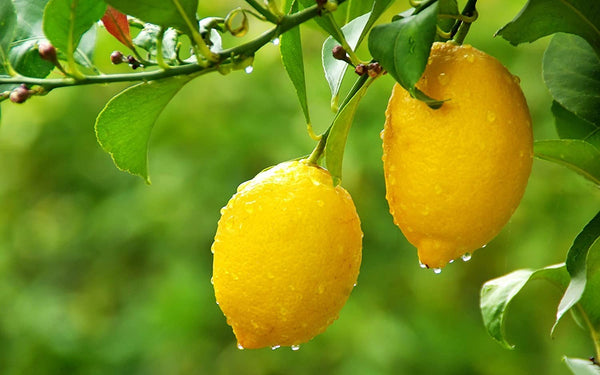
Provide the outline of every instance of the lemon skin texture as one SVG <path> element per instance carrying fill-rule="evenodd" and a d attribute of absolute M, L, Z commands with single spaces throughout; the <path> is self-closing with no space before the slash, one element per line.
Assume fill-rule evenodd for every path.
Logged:
<path fill-rule="evenodd" d="M 362 234 L 359 218 L 350 195 L 340 186 L 334 187 L 331 176 L 326 170 L 303 161 L 282 163 L 259 174 L 253 179 L 239 186 L 237 192 L 223 209 L 212 248 L 213 254 L 213 283 L 217 302 L 232 327 L 240 347 L 251 348 L 294 346 L 304 343 L 323 331 L 336 319 L 356 283 L 361 262 Z"/>
<path fill-rule="evenodd" d="M 399 226 L 406 238 L 417 248 L 420 262 L 430 268 L 442 268 L 450 261 L 484 246 L 498 234 L 516 209 L 524 193 L 531 170 L 533 153 L 531 119 L 525 98 L 520 88 L 519 79 L 511 74 L 498 60 L 470 46 L 435 42 L 432 48 L 426 69 L 417 87 L 431 97 L 447 100 L 439 110 L 432 110 L 424 103 L 413 98 L 399 84 L 394 87 L 386 112 L 386 122 L 382 133 L 384 174 L 386 186 L 386 196 L 395 224 Z"/>

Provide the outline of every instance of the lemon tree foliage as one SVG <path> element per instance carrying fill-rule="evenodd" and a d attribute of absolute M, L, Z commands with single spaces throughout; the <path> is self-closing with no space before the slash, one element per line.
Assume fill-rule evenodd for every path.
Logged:
<path fill-rule="evenodd" d="M 345 146 L 360 101 L 374 81 L 386 74 L 397 82 L 387 115 L 394 117 L 422 112 L 438 119 L 436 129 L 424 134 L 423 154 L 416 158 L 426 172 L 435 166 L 426 162 L 443 147 L 430 148 L 437 143 L 432 134 L 452 122 L 465 122 L 462 117 L 449 121 L 452 112 L 480 111 L 479 123 L 512 121 L 498 116 L 499 111 L 486 111 L 492 104 L 471 103 L 465 106 L 458 92 L 432 89 L 434 80 L 442 86 L 446 76 L 429 77 L 429 85 L 420 84 L 427 72 L 435 41 L 460 48 L 477 14 L 477 0 L 433 0 L 411 1 L 407 10 L 395 15 L 386 13 L 394 0 L 240 0 L 240 7 L 219 15 L 197 14 L 199 0 L 0 0 L 0 100 L 11 106 L 67 87 L 124 82 L 131 86 L 114 96 L 99 113 L 95 127 L 98 143 L 111 155 L 117 167 L 149 181 L 147 158 L 152 127 L 164 108 L 186 83 L 205 74 L 250 72 L 255 59 L 261 59 L 261 47 L 281 39 L 281 57 L 316 146 L 303 162 L 275 168 L 290 185 L 268 182 L 269 171 L 256 177 L 263 182 L 246 185 L 248 192 L 263 183 L 285 192 L 295 187 L 297 177 L 319 173 L 318 190 L 340 193 Z M 528 0 L 522 11 L 496 33 L 515 45 L 553 34 L 542 63 L 545 82 L 553 98 L 552 110 L 559 139 L 539 140 L 534 145 L 535 157 L 567 166 L 597 185 L 600 181 L 600 85 L 600 3 L 596 0 Z M 596 357 L 600 357 L 600 255 L 594 243 L 600 232 L 597 216 L 578 234 L 562 265 L 546 267 L 540 270 L 519 270 L 486 283 L 481 291 L 481 309 L 485 326 L 495 339 L 509 347 L 503 328 L 509 303 L 531 279 L 550 279 L 565 293 L 557 311 L 556 324 L 569 310 L 589 332 L 595 345 Z M 334 110 L 333 118 L 322 135 L 312 133 L 312 122 L 324 120 L 312 118 L 306 88 L 315 83 L 308 81 L 303 68 L 307 60 L 321 62 L 332 95 L 323 101 Z M 464 245 L 465 237 L 478 237 L 471 233 L 454 234 L 442 240 L 447 246 L 433 246 L 425 263 L 437 267 L 487 242 L 509 218 L 517 203 L 511 202 L 495 228 L 468 246 Z M 243 342 L 248 346 L 298 345 L 321 331 L 336 318 L 358 269 L 356 261 L 334 308 L 307 326 L 300 339 L 298 328 L 284 338 Z M 94 62 L 96 32 L 107 32 L 122 43 L 124 49 L 109 56 L 112 63 L 130 66 L 122 72 L 101 71 Z M 394 178 L 408 184 L 416 182 L 393 170 L 390 155 L 402 155 L 407 147 L 395 137 L 390 118 L 384 134 L 387 195 L 392 196 Z M 306 56 L 301 32 L 307 23 L 319 28 L 323 35 L 321 56 Z M 256 336 L 268 323 L 226 312 L 237 334 L 243 331 L 246 338 Z M 530 159 L 527 149 L 490 146 L 475 159 L 484 160 L 496 152 L 499 159 L 519 160 L 521 153 Z M 246 241 L 246 233 L 226 234 L 227 213 L 234 211 L 244 217 L 241 209 L 225 209 L 214 246 L 219 251 L 221 236 L 229 241 Z M 597 365 L 568 357 L 564 361 L 575 374 L 597 373 Z M 432 241 L 433 235 L 424 231 L 417 240 L 401 215 L 394 217 L 412 243 Z M 469 137 L 487 139 L 478 127 L 465 130 L 468 136 L 441 139 L 458 145 Z M 531 144 L 531 132 L 517 133 L 508 145 Z M 317 203 L 330 204 L 313 196 L 316 210 L 332 221 L 320 223 L 327 227 L 337 222 Z M 390 200 L 390 210 L 399 212 L 417 201 L 411 198 L 410 202 Z M 523 179 L 505 179 L 515 187 L 512 196 L 521 198 Z M 508 73 L 496 73 L 496 78 L 504 76 L 517 93 L 518 85 Z M 228 293 L 228 287 L 222 288 L 218 277 L 214 287 L 222 296 Z M 228 270 L 216 265 L 217 272 L 226 279 Z M 258 23 L 262 25 L 260 32 L 246 33 Z M 426 216 L 425 204 L 413 207 Z M 238 193 L 231 202 L 242 200 L 246 193 Z M 302 229 L 311 230 L 317 221 L 309 223 Z M 432 183 L 425 179 L 418 184 L 428 186 Z M 460 57 L 448 55 L 454 63 Z M 452 64 L 441 62 L 444 70 Z M 274 204 L 265 200 L 264 207 Z"/>

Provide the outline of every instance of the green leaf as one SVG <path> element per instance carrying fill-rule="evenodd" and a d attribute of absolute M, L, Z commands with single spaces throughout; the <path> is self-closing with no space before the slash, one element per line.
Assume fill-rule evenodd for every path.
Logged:
<path fill-rule="evenodd" d="M 161 0 L 147 0 L 143 1 L 135 0 L 104 0 L 110 5 L 122 12 L 128 15 L 136 17 L 146 22 L 166 27 L 173 27 L 178 29 L 189 35 L 198 30 L 198 24 L 196 14 L 198 6 L 198 0 L 171 0 L 167 1 Z"/>
<path fill-rule="evenodd" d="M 43 30 L 45 35 L 52 44 L 68 56 L 74 55 L 82 37 L 104 14 L 107 5 L 102 2 L 95 0 L 49 0 L 45 8 L 43 19 Z"/>
<path fill-rule="evenodd" d="M 282 61 L 288 75 L 294 86 L 302 109 L 306 120 L 307 124 L 311 124 L 307 100 L 305 76 L 304 65 L 302 51 L 302 45 L 300 31 L 299 27 L 295 27 L 282 35 L 280 39 L 280 50 Z M 291 12 L 294 13 L 298 11 L 298 5 L 296 1 L 292 1 L 291 8 Z"/>
<path fill-rule="evenodd" d="M 500 35 L 514 45 L 526 42 L 532 42 L 544 36 L 559 32 L 563 32 L 580 35 L 591 44 L 598 54 L 600 54 L 600 3 L 596 0 L 528 0 L 521 12 L 509 23 L 496 32 L 496 35 Z"/>
<path fill-rule="evenodd" d="M 158 46 L 157 41 L 160 34 L 161 27 L 150 23 L 146 23 L 143 28 L 132 41 L 134 45 L 139 47 L 148 52 L 151 56 L 156 57 Z M 176 58 L 176 51 L 178 39 L 177 32 L 174 28 L 167 28 L 163 34 L 162 45 L 163 57 L 170 61 L 174 61 Z"/>
<path fill-rule="evenodd" d="M 334 119 L 331 127 L 328 132 L 325 148 L 326 166 L 331 174 L 335 186 L 340 184 L 342 177 L 342 170 L 343 156 L 347 139 L 352 122 L 360 101 L 364 95 L 368 86 L 365 82 L 367 81 L 367 75 L 363 75 L 356 83 Z"/>
<path fill-rule="evenodd" d="M 375 0 L 372 7 L 369 18 L 366 23 L 357 42 L 357 47 L 361 43 L 371 28 L 377 20 L 385 11 L 392 4 L 393 0 Z"/>
<path fill-rule="evenodd" d="M 434 3 L 420 12 L 397 20 L 387 24 L 376 26 L 369 35 L 369 49 L 372 55 L 396 80 L 400 84 L 414 96 L 420 98 L 425 95 L 414 90 L 415 85 L 421 77 L 425 69 L 432 45 L 436 35 L 436 31 L 438 4 Z"/>
<path fill-rule="evenodd" d="M 459 16 L 460 12 L 458 8 L 457 0 L 439 0 L 439 15 Z M 440 17 L 438 20 L 438 25 L 442 30 L 446 32 L 450 32 L 456 22 L 455 18 L 449 17 Z"/>
<path fill-rule="evenodd" d="M 585 289 L 579 301 L 586 319 L 584 319 L 588 326 L 587 328 L 594 331 L 595 337 L 600 337 L 600 298 L 598 298 L 598 292 L 600 289 L 600 247 L 596 240 L 596 244 L 589 249 L 586 260 L 586 268 L 587 268 Z"/>
<path fill-rule="evenodd" d="M 326 12 L 322 14 L 324 15 L 313 18 L 313 19 L 323 30 L 327 32 L 327 34 L 333 36 L 341 44 L 341 35 L 338 30 L 338 28 L 329 17 Z M 301 5 L 305 8 L 315 5 L 315 0 L 299 0 Z"/>
<path fill-rule="evenodd" d="M 14 69 L 21 74 L 30 77 L 44 78 L 54 69 L 54 65 L 50 62 L 42 59 L 39 54 L 37 47 L 39 43 L 46 40 L 42 30 L 42 21 L 44 10 L 48 0 L 15 0 L 14 3 L 17 14 L 17 29 L 9 53 L 9 59 Z"/>
<path fill-rule="evenodd" d="M 572 358 L 564 357 L 564 362 L 574 375 L 600 375 L 600 366 L 594 364 L 589 360 L 582 359 L 576 358 Z"/>
<path fill-rule="evenodd" d="M 0 65 L 6 62 L 9 48 L 14 36 L 17 23 L 17 18 L 15 8 L 12 1 L 4 1 L 0 3 Z"/>
<path fill-rule="evenodd" d="M 551 140 L 535 141 L 534 146 L 535 156 L 541 159 L 551 161 L 565 166 L 580 174 L 591 181 L 596 185 L 600 185 L 600 151 L 591 144 L 585 141 L 579 140 L 561 139 L 563 140 Z"/>
<path fill-rule="evenodd" d="M 600 149 L 600 126 L 592 123 L 581 118 L 566 109 L 557 102 L 555 100 L 552 105 L 551 110 L 554 116 L 555 120 L 556 129 L 560 138 L 567 139 L 579 139 L 584 140 L 592 144 L 596 147 Z"/>
<path fill-rule="evenodd" d="M 553 98 L 566 109 L 579 117 L 596 125 L 600 126 L 600 76 L 600 58 L 594 52 L 588 43 L 584 40 L 574 35 L 562 34 L 557 34 L 552 39 L 545 52 L 543 62 L 543 76 Z"/>
<path fill-rule="evenodd" d="M 518 270 L 503 276 L 486 282 L 481 289 L 480 302 L 480 307 L 482 314 L 484 324 L 489 334 L 499 343 L 506 348 L 512 349 L 515 347 L 507 342 L 505 332 L 505 321 L 509 304 L 513 299 L 529 281 L 537 279 L 545 279 L 550 281 L 561 289 L 565 288 L 569 281 L 569 276 L 564 264 L 559 264 L 536 270 L 525 269 Z"/>
<path fill-rule="evenodd" d="M 156 119 L 175 94 L 190 80 L 186 77 L 180 77 L 137 84 L 123 91 L 111 99 L 98 116 L 95 126 L 97 140 L 104 150 L 110 154 L 114 162 L 119 169 L 141 177 L 150 183 L 147 165 L 147 158 L 149 138 Z"/>
<path fill-rule="evenodd" d="M 566 266 L 571 278 L 569 285 L 561 300 L 557 311 L 556 318 L 552 331 L 554 331 L 558 323 L 564 314 L 579 301 L 586 287 L 587 275 L 587 265 L 586 261 L 590 247 L 594 244 L 600 235 L 600 211 L 584 228 L 575 239 L 568 253 L 566 261 Z"/>
<path fill-rule="evenodd" d="M 346 24 L 347 24 L 356 18 L 365 14 L 369 12 L 372 8 L 374 1 L 358 0 L 348 0 L 347 3 Z"/>
<path fill-rule="evenodd" d="M 336 101 L 333 98 L 337 98 L 343 78 L 347 70 L 348 66 L 346 62 L 335 59 L 332 54 L 332 50 L 338 43 L 335 39 L 330 36 L 325 41 L 322 48 L 322 61 L 324 72 L 332 94 L 332 103 Z M 371 13 L 368 13 L 355 19 L 341 29 L 350 47 L 354 50 L 356 47 L 361 34 L 364 29 L 367 22 L 370 17 Z"/>

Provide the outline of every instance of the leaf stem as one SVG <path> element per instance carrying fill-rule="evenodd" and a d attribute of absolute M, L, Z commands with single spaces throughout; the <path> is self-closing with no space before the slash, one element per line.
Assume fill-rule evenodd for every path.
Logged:
<path fill-rule="evenodd" d="M 332 13 L 327 13 L 326 16 L 331 22 L 335 29 L 337 33 L 337 37 L 335 36 L 333 37 L 340 42 L 342 46 L 347 53 L 350 58 L 350 60 L 354 66 L 360 65 L 361 61 L 357 56 L 352 48 L 351 48 L 344 35 L 343 32 L 333 17 Z"/>
<path fill-rule="evenodd" d="M 591 338 L 593 342 L 595 350 L 595 358 L 600 360 L 600 331 L 596 330 L 590 320 L 586 312 L 583 308 L 580 303 L 576 304 L 578 310 L 589 330 Z"/>
<path fill-rule="evenodd" d="M 477 0 L 468 0 L 461 14 L 463 17 L 457 22 L 452 31 L 452 35 L 454 35 L 454 41 L 459 45 L 463 43 L 470 28 L 471 23 L 474 22 L 477 16 L 476 4 Z"/>
<path fill-rule="evenodd" d="M 265 19 L 274 24 L 278 24 L 280 22 L 280 18 L 269 10 L 270 9 L 265 8 L 259 4 L 256 0 L 245 0 L 250 6 L 262 15 Z"/>
<path fill-rule="evenodd" d="M 155 70 L 138 73 L 103 74 L 94 76 L 81 75 L 81 77 L 49 78 L 39 78 L 16 75 L 12 76 L 0 76 L 0 84 L 23 84 L 40 86 L 46 93 L 56 88 L 109 83 L 159 80 L 171 77 L 187 75 L 197 76 L 218 70 L 220 66 L 238 61 L 251 56 L 258 50 L 275 38 L 293 28 L 319 15 L 321 10 L 315 5 L 293 14 L 282 16 L 277 25 L 255 39 L 243 44 L 221 51 L 213 56 L 215 60 L 202 65 L 200 60 L 197 64 L 190 64 L 171 67 L 167 70 Z M 339 0 L 338 3 L 342 3 L 346 0 Z M 6 66 L 8 60 L 3 59 Z M 199 38 L 204 44 L 204 39 Z"/>
<path fill-rule="evenodd" d="M 317 164 L 320 159 L 323 155 L 329 134 L 334 123 L 335 123 L 335 119 L 352 99 L 362 88 L 366 84 L 369 86 L 375 78 L 371 78 L 370 81 L 367 73 L 359 77 L 349 92 L 340 106 L 331 124 L 324 133 L 321 134 L 319 141 L 307 159 L 308 162 L 312 164 Z"/>

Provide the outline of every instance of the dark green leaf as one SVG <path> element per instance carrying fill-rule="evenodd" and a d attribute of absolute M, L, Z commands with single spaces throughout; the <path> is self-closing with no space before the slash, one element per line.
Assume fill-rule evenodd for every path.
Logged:
<path fill-rule="evenodd" d="M 295 27 L 282 35 L 280 39 L 280 50 L 282 61 L 288 75 L 294 86 L 302 109 L 306 120 L 307 124 L 311 124 L 307 99 L 304 66 L 302 51 L 302 47 L 300 31 L 299 27 Z M 294 0 L 291 5 L 291 11 L 294 13 L 298 11 L 298 4 Z"/>
<path fill-rule="evenodd" d="M 600 126 L 600 76 L 600 58 L 594 52 L 588 43 L 579 37 L 567 34 L 557 34 L 552 39 L 545 52 L 543 62 L 543 76 L 553 98 L 565 108 L 579 117 L 596 125 Z"/>
<path fill-rule="evenodd" d="M 587 40 L 600 55 L 600 3 L 596 0 L 528 0 L 525 6 L 513 20 L 498 31 L 495 35 L 500 35 L 514 45 L 526 42 L 532 42 L 544 36 L 559 32 L 565 32 L 579 35 Z"/>
<path fill-rule="evenodd" d="M 551 161 L 565 166 L 584 176 L 595 184 L 600 186 L 600 151 L 590 143 L 580 140 L 574 140 L 564 139 L 562 140 L 551 140 L 535 141 L 534 146 L 535 156 L 541 159 Z"/>
<path fill-rule="evenodd" d="M 600 375 L 600 366 L 594 364 L 589 360 L 582 359 L 576 358 L 572 358 L 564 357 L 565 363 L 574 375 Z"/>
<path fill-rule="evenodd" d="M 337 98 L 342 81 L 348 66 L 346 62 L 335 59 L 332 54 L 332 50 L 338 43 L 334 38 L 328 37 L 323 44 L 322 53 L 322 62 L 326 79 L 331 90 L 332 98 Z M 343 27 L 342 30 L 349 45 L 352 49 L 355 49 L 361 34 L 371 14 L 369 13 L 355 19 Z M 332 103 L 336 102 L 332 99 Z"/>
<path fill-rule="evenodd" d="M 575 239 L 568 253 L 566 261 L 566 266 L 571 278 L 569 285 L 562 298 L 559 305 L 554 325 L 551 331 L 553 331 L 564 314 L 579 301 L 586 287 L 587 275 L 587 270 L 586 261 L 589 249 L 600 236 L 600 213 L 598 213 L 584 228 Z"/>
<path fill-rule="evenodd" d="M 198 4 L 198 0 L 171 0 L 167 1 L 161 0 L 148 0 L 144 1 L 134 0 L 104 0 L 109 4 L 123 13 L 136 17 L 146 22 L 166 27 L 174 27 L 190 35 L 193 30 L 197 30 L 198 26 L 196 15 Z"/>
<path fill-rule="evenodd" d="M 340 184 L 342 177 L 342 170 L 343 156 L 346 142 L 352 122 L 360 101 L 366 92 L 367 86 L 365 83 L 367 77 L 366 75 L 359 78 L 359 79 L 351 91 L 349 97 L 341 107 L 333 121 L 332 127 L 329 131 L 325 149 L 326 164 L 327 168 L 331 174 L 335 186 Z"/>
<path fill-rule="evenodd" d="M 579 117 L 566 109 L 554 100 L 551 109 L 555 119 L 555 124 L 559 137 L 565 139 L 579 139 L 584 140 L 592 144 L 596 147 L 600 149 L 600 126 L 587 121 Z"/>
<path fill-rule="evenodd" d="M 149 183 L 147 161 L 148 145 L 151 131 L 158 116 L 176 93 L 188 82 L 190 78 L 171 78 L 166 80 L 138 84 L 123 91 L 109 101 L 97 118 L 95 126 L 97 139 L 104 150 L 110 154 L 118 168 L 143 178 Z"/>
<path fill-rule="evenodd" d="M 14 36 L 17 23 L 17 18 L 15 8 L 12 1 L 2 1 L 0 4 L 0 62 L 5 61 L 10 44 L 12 41 Z"/>
<path fill-rule="evenodd" d="M 485 327 L 490 335 L 498 342 L 506 348 L 511 349 L 515 347 L 506 341 L 505 329 L 505 322 L 507 310 L 510 303 L 514 298 L 530 280 L 541 279 L 545 279 L 550 281 L 564 291 L 569 281 L 569 275 L 564 264 L 560 264 L 546 267 L 538 270 L 523 269 L 515 271 L 499 278 L 488 281 L 484 284 L 481 290 L 480 306 Z"/>
<path fill-rule="evenodd" d="M 424 72 L 433 42 L 436 34 L 437 14 L 437 2 L 422 11 L 414 15 L 399 19 L 391 23 L 377 26 L 373 28 L 369 36 L 369 49 L 373 57 L 406 89 L 414 95 L 414 87 Z"/>
<path fill-rule="evenodd" d="M 103 15 L 107 5 L 97 0 L 49 0 L 44 11 L 43 22 L 43 29 L 44 33 L 50 42 L 68 56 L 75 54 L 76 48 L 85 32 L 89 30 Z"/>

